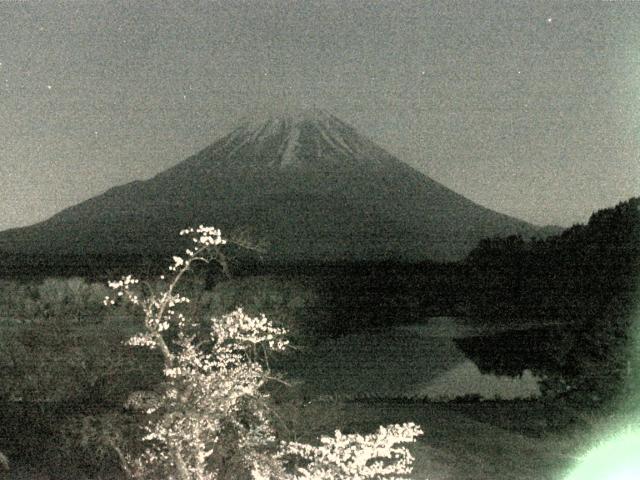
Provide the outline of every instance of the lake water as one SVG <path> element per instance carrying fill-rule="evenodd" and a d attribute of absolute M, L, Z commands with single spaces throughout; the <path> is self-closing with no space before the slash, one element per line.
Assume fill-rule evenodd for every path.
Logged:
<path fill-rule="evenodd" d="M 424 398 L 443 400 L 469 395 L 479 395 L 485 399 L 506 399 L 534 397 L 540 395 L 539 380 L 529 371 L 525 371 L 521 377 L 511 377 L 482 374 L 474 363 L 456 346 L 454 339 L 492 333 L 469 324 L 462 317 L 432 317 L 419 324 L 376 330 L 325 340 L 315 347 L 294 356 L 288 370 L 292 376 L 304 380 L 308 392 L 312 394 L 336 394 L 356 397 L 365 396 Z"/>

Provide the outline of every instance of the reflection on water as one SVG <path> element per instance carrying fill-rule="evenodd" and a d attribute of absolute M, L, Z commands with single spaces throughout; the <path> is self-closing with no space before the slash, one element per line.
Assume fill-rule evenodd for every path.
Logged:
<path fill-rule="evenodd" d="M 481 373 L 478 367 L 471 360 L 466 360 L 429 383 L 417 388 L 419 397 L 426 397 L 431 399 L 446 400 L 469 395 L 478 395 L 483 399 L 501 399 L 506 400 L 520 398 L 528 398 L 535 397 L 540 395 L 539 379 L 529 370 L 525 370 L 520 377 L 500 376 Z"/>
<path fill-rule="evenodd" d="M 287 368 L 288 373 L 305 381 L 307 391 L 312 394 L 337 394 L 349 396 L 367 396 L 444 399 L 449 399 L 469 395 L 477 395 L 485 399 L 507 399 L 532 397 L 540 394 L 539 381 L 530 371 L 526 371 L 519 377 L 511 377 L 482 374 L 474 363 L 466 357 L 452 339 L 482 334 L 478 328 L 465 324 L 464 319 L 449 317 L 436 317 L 420 324 L 370 331 L 327 340 L 315 347 L 289 360 Z"/>
<path fill-rule="evenodd" d="M 479 335 L 486 331 L 481 328 L 467 323 L 463 317 L 430 317 L 423 322 L 409 325 L 404 325 L 397 327 L 398 330 L 407 331 L 424 337 L 433 338 L 463 338 L 465 337 Z"/>

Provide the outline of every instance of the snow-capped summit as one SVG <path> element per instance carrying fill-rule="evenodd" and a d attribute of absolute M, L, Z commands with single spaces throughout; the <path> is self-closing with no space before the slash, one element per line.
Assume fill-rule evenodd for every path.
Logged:
<path fill-rule="evenodd" d="M 364 162 L 375 163 L 390 156 L 374 143 L 360 134 L 350 125 L 329 113 L 316 107 L 295 107 L 288 106 L 257 113 L 242 119 L 229 135 L 222 140 L 219 146 L 228 147 L 227 157 L 232 161 L 247 163 L 259 157 L 270 167 L 305 167 L 318 168 L 322 165 L 328 166 L 339 160 L 346 164 Z"/>
<path fill-rule="evenodd" d="M 188 226 L 204 224 L 222 228 L 223 232 L 245 226 L 271 245 L 268 256 L 280 262 L 318 261 L 459 259 L 472 249 L 481 238 L 520 233 L 527 236 L 541 233 L 537 227 L 479 206 L 400 161 L 337 117 L 317 108 L 286 108 L 280 111 L 256 114 L 240 122 L 231 132 L 200 152 L 150 179 L 116 187 L 103 194 L 61 212 L 50 219 L 34 226 L 0 233 L 0 251 L 33 252 L 75 255 L 129 253 L 171 253 L 177 251 L 177 232 Z"/>

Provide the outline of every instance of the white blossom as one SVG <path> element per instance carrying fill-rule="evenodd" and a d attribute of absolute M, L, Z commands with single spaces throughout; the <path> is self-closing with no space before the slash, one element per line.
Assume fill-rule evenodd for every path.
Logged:
<path fill-rule="evenodd" d="M 293 479 L 298 480 L 322 480 L 326 479 L 345 480 L 358 480 L 388 478 L 400 478 L 411 473 L 413 458 L 408 449 L 397 444 L 414 442 L 416 437 L 423 433 L 420 427 L 412 423 L 406 423 L 402 425 L 391 425 L 387 427 L 380 427 L 376 433 L 367 435 L 354 434 L 344 435 L 338 429 L 333 437 L 322 437 L 320 446 L 291 442 L 283 445 L 284 452 L 296 455 L 307 460 L 308 464 L 304 467 L 299 468 Z"/>
<path fill-rule="evenodd" d="M 202 226 L 184 229 L 179 234 L 191 236 L 196 250 L 186 249 L 187 260 L 175 255 L 169 270 L 175 272 L 166 282 L 167 289 L 151 296 L 135 289 L 138 280 L 130 276 L 108 283 L 116 291 L 115 298 L 105 297 L 104 303 L 114 305 L 117 299 L 129 301 L 144 311 L 144 331 L 133 336 L 127 341 L 127 345 L 159 349 L 164 358 L 164 389 L 160 395 L 153 394 L 154 403 L 141 410 L 150 417 L 143 438 L 149 445 L 142 455 L 132 460 L 129 470 L 138 478 L 161 478 L 183 480 L 213 480 L 218 478 L 215 460 L 222 452 L 231 451 L 242 455 L 243 463 L 254 480 L 322 480 L 402 478 L 410 472 L 413 459 L 407 449 L 396 444 L 412 442 L 423 432 L 415 424 L 391 425 L 371 435 L 344 435 L 338 430 L 333 437 L 322 437 L 318 446 L 296 443 L 277 443 L 264 386 L 273 377 L 263 356 L 268 350 L 281 351 L 289 347 L 285 329 L 276 326 L 263 315 L 252 317 L 239 308 L 219 318 L 210 318 L 208 339 L 196 341 L 192 328 L 197 325 L 187 320 L 178 309 L 190 299 L 173 291 L 178 280 L 194 261 L 209 261 L 208 252 L 226 243 L 218 229 Z M 294 472 L 286 470 L 286 458 L 298 456 L 305 465 Z M 170 344 L 164 336 L 170 328 L 178 340 Z"/>
<path fill-rule="evenodd" d="M 128 339 L 125 343 L 126 345 L 135 346 L 140 346 L 147 347 L 152 349 L 157 346 L 155 341 L 151 335 L 147 333 L 138 333 Z"/>

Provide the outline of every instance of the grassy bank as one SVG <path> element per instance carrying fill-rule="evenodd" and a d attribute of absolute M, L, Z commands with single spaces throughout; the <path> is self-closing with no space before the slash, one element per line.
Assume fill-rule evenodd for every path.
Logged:
<path fill-rule="evenodd" d="M 98 431 L 124 432 L 139 420 L 122 406 L 131 391 L 150 389 L 162 379 L 160 359 L 149 352 L 124 346 L 121 342 L 139 329 L 140 315 L 125 306 L 106 310 L 100 303 L 109 290 L 104 284 L 75 278 L 0 283 L 0 403 L 0 451 L 7 453 L 18 467 L 12 478 L 37 478 L 27 470 L 45 472 L 50 479 L 118 478 L 118 466 L 113 451 L 96 441 Z M 417 460 L 414 478 L 447 479 L 552 479 L 568 469 L 592 438 L 599 414 L 577 401 L 464 402 L 442 403 L 402 401 L 355 402 L 345 403 L 329 399 L 317 400 L 295 388 L 273 392 L 279 399 L 282 438 L 314 441 L 319 435 L 339 428 L 345 432 L 370 432 L 382 424 L 412 421 L 423 426 L 426 435 L 412 447 Z M 438 306 L 420 298 L 417 287 L 396 295 L 382 285 L 364 295 L 368 283 L 380 273 L 371 272 L 336 282 L 335 274 L 302 275 L 278 274 L 241 277 L 223 281 L 207 290 L 204 278 L 194 277 L 181 290 L 194 301 L 185 308 L 186 315 L 199 320 L 222 314 L 242 305 L 250 315 L 263 314 L 291 331 L 294 345 L 307 348 L 330 335 L 338 347 L 345 333 L 374 325 L 380 328 L 409 322 Z M 403 341 L 413 346 L 413 335 L 408 333 Z M 358 316 L 359 306 L 368 305 Z"/>

